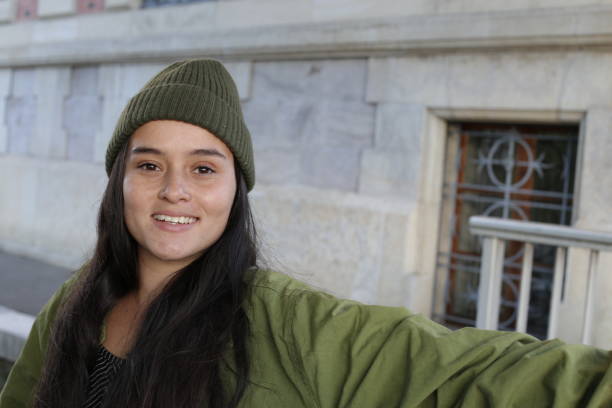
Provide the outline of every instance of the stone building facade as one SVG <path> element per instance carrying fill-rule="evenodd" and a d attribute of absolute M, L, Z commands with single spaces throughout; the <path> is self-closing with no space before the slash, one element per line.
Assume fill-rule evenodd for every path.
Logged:
<path fill-rule="evenodd" d="M 570 198 L 571 216 L 566 223 L 582 228 L 612 232 L 612 74 L 612 0 L 517 0 L 512 2 L 475 0 L 224 0 L 162 6 L 163 1 L 115 0 L 93 1 L 57 0 L 0 0 L 0 213 L 5 216 L 0 228 L 0 249 L 34 257 L 72 268 L 86 259 L 94 244 L 96 210 L 107 178 L 102 165 L 105 147 L 124 103 L 160 68 L 180 58 L 211 57 L 223 60 L 236 79 L 255 149 L 257 184 L 251 195 L 266 263 L 339 295 L 367 302 L 405 306 L 427 315 L 444 314 L 445 276 L 440 270 L 440 248 L 451 229 L 445 223 L 445 175 L 450 172 L 450 132 L 463 124 L 574 126 L 576 143 Z M 612 348 L 612 283 L 612 256 L 602 253 L 595 344 Z M 566 321 L 580 321 L 586 279 L 580 266 L 585 254 L 570 251 L 562 312 Z M 579 329 L 562 326 L 560 335 L 570 341 L 578 340 Z"/>

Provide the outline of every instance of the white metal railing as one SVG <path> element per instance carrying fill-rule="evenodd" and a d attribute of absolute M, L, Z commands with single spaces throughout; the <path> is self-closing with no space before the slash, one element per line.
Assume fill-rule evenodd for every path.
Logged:
<path fill-rule="evenodd" d="M 483 237 L 483 249 L 481 261 L 480 280 L 476 327 L 487 329 L 497 329 L 500 303 L 505 243 L 507 241 L 517 241 L 525 243 L 519 294 L 516 330 L 525 333 L 527 324 L 534 244 L 557 246 L 554 269 L 552 294 L 550 302 L 550 311 L 547 338 L 556 338 L 563 277 L 565 270 L 565 258 L 568 248 L 586 248 L 590 250 L 588 268 L 588 280 L 582 332 L 582 343 L 591 345 L 592 337 L 593 311 L 595 302 L 595 290 L 597 283 L 597 266 L 599 251 L 612 251 L 612 234 L 578 229 L 572 227 L 533 222 L 520 221 L 480 216 L 471 216 L 469 222 L 471 233 Z"/>

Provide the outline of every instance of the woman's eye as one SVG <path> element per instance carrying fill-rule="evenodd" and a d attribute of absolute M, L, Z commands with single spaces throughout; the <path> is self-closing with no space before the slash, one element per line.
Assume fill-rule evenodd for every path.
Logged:
<path fill-rule="evenodd" d="M 138 168 L 149 171 L 155 171 L 159 169 L 155 164 L 151 163 L 143 163 L 139 165 Z"/>
<path fill-rule="evenodd" d="M 204 166 L 198 166 L 195 170 L 196 173 L 201 174 L 210 174 L 214 173 L 214 169 L 213 171 L 210 167 Z"/>

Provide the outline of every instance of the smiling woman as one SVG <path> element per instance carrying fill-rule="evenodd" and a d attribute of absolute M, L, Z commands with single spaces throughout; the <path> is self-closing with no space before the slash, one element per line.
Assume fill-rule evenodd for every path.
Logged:
<path fill-rule="evenodd" d="M 566 345 L 559 341 L 541 342 L 524 334 L 464 329 L 454 332 L 403 309 L 369 306 L 335 298 L 283 275 L 258 267 L 255 232 L 247 196 L 255 181 L 251 140 L 243 119 L 235 84 L 218 61 L 197 60 L 174 63 L 159 73 L 126 105 L 107 149 L 106 168 L 109 178 L 98 217 L 98 239 L 93 258 L 69 279 L 42 310 L 0 396 L 0 408 L 183 407 L 189 408 L 306 407 L 597 407 L 612 406 L 612 354 L 598 349 Z"/>
<path fill-rule="evenodd" d="M 129 101 L 120 118 L 107 150 L 106 165 L 109 181 L 101 203 L 98 221 L 98 240 L 93 258 L 61 289 L 42 312 L 0 398 L 0 406 L 75 407 L 121 406 L 144 407 L 236 406 L 246 389 L 250 364 L 248 357 L 249 320 L 243 306 L 251 277 L 247 272 L 256 268 L 255 234 L 247 194 L 255 182 L 250 135 L 243 121 L 237 90 L 231 77 L 219 62 L 210 60 L 176 62 L 163 70 Z M 225 381 L 229 362 L 231 366 L 231 384 Z"/>
<path fill-rule="evenodd" d="M 164 275 L 181 269 L 195 260 L 220 237 L 226 226 L 236 191 L 233 155 L 224 143 L 205 129 L 184 122 L 163 120 L 149 122 L 138 129 L 130 139 L 123 187 L 125 223 L 131 235 L 139 245 L 138 251 L 141 274 L 147 274 L 151 271 L 164 271 Z"/>
<path fill-rule="evenodd" d="M 185 122 L 165 120 L 157 120 L 146 123 L 135 131 L 126 147 L 125 174 L 123 180 L 124 220 L 128 231 L 137 244 L 139 279 L 139 288 L 119 301 L 107 318 L 105 348 L 115 355 L 125 357 L 128 353 L 134 333 L 129 330 L 158 289 L 162 287 L 175 272 L 181 270 L 201 257 L 208 248 L 219 239 L 226 227 L 236 193 L 236 175 L 232 153 L 222 141 L 205 129 Z"/>

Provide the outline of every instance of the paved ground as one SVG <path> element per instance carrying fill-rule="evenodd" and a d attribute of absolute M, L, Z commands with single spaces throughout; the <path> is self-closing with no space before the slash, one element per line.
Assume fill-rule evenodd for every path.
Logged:
<path fill-rule="evenodd" d="M 12 364 L 12 360 L 16 359 L 27 335 L 34 317 L 55 291 L 70 274 L 69 270 L 27 258 L 6 253 L 0 251 L 0 389 L 3 387 Z"/>
<path fill-rule="evenodd" d="M 13 363 L 3 359 L 0 359 L 0 389 L 1 389 L 6 381 L 7 378 L 11 367 Z"/>
<path fill-rule="evenodd" d="M 36 315 L 42 307 L 60 285 L 67 279 L 72 271 L 31 259 L 6 253 L 0 251 L 0 305 L 27 314 Z"/>

